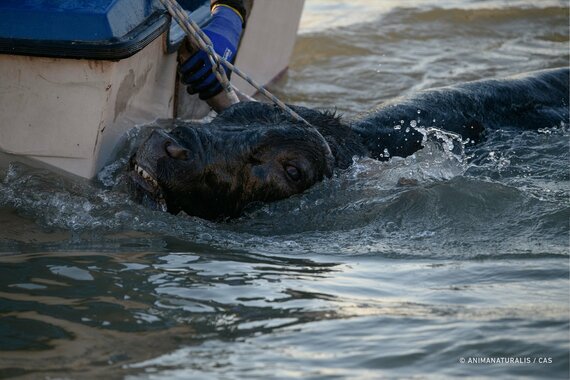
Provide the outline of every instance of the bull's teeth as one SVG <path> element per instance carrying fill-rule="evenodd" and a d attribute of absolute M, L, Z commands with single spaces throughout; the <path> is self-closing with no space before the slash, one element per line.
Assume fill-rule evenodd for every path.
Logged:
<path fill-rule="evenodd" d="M 158 187 L 159 185 L 156 179 L 145 170 L 141 167 L 135 164 L 134 168 L 138 175 L 139 175 L 144 179 L 150 182 L 154 187 Z"/>

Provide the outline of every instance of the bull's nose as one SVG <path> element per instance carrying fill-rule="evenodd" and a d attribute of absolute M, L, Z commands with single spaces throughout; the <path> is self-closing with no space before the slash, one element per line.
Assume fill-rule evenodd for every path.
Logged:
<path fill-rule="evenodd" d="M 189 157 L 189 152 L 186 148 L 182 147 L 179 143 L 168 134 L 161 130 L 157 130 L 152 132 L 147 141 L 147 143 L 158 156 L 167 156 L 176 159 L 183 160 L 187 160 Z"/>
<path fill-rule="evenodd" d="M 165 149 L 168 155 L 172 158 L 182 160 L 187 160 L 189 156 L 189 154 L 188 150 L 184 148 L 177 143 L 171 140 L 165 142 Z"/>

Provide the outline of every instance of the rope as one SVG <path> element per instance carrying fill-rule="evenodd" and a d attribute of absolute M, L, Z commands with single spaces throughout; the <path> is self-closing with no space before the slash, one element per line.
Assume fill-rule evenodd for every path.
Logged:
<path fill-rule="evenodd" d="M 175 0 L 160 0 L 173 18 L 178 23 L 188 36 L 199 48 L 207 53 L 212 64 L 212 69 L 217 78 L 233 103 L 239 102 L 238 98 L 221 65 L 222 64 L 242 78 L 267 98 L 297 121 L 301 121 L 308 126 L 312 125 L 262 86 L 258 84 L 249 76 L 214 51 L 212 43 L 209 38 L 194 21 L 189 18 L 186 13 Z"/>

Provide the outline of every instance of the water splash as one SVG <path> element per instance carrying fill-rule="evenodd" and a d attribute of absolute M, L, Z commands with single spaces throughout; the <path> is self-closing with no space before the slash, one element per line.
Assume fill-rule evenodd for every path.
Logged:
<path fill-rule="evenodd" d="M 34 169 L 19 163 L 11 163 L 4 180 L 0 185 L 1 194 L 0 201 L 0 206 L 17 208 L 20 213 L 32 217 L 44 226 L 62 228 L 67 230 L 76 231 L 87 228 L 92 229 L 104 228 L 109 229 L 119 228 L 121 224 L 122 214 L 116 212 L 115 206 L 130 202 L 124 194 L 103 190 L 80 180 L 73 180 L 58 176 L 46 170 Z"/>

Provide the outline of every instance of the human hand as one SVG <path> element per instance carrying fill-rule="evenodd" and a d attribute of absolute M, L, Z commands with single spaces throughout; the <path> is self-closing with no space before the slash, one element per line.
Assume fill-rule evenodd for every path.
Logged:
<path fill-rule="evenodd" d="M 223 5 L 219 5 L 214 8 L 212 12 L 212 16 L 208 23 L 202 28 L 203 32 L 209 37 L 216 53 L 223 57 L 231 63 L 235 62 L 236 51 L 241 37 L 243 20 L 241 16 L 233 8 Z M 206 100 L 218 94 L 222 91 L 222 87 L 212 70 L 212 65 L 206 52 L 199 50 L 188 59 L 182 63 L 179 69 L 181 76 L 182 82 L 188 86 L 187 90 L 191 94 L 199 93 L 200 99 Z"/>

